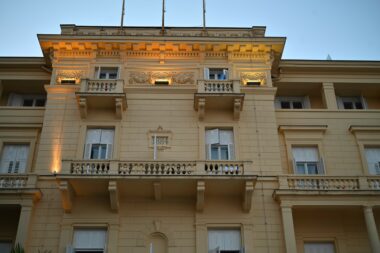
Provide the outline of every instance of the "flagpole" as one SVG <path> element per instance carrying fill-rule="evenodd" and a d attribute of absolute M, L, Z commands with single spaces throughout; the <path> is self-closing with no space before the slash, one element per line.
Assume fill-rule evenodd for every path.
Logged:
<path fill-rule="evenodd" d="M 165 14 L 166 10 L 165 9 L 165 0 L 163 0 L 162 5 L 162 28 L 161 33 L 164 34 L 165 32 Z"/>
<path fill-rule="evenodd" d="M 123 30 L 124 17 L 125 13 L 125 0 L 123 0 L 122 4 L 122 8 L 121 23 L 121 30 Z"/>
<path fill-rule="evenodd" d="M 206 0 L 203 0 L 203 29 L 205 32 L 206 28 Z"/>

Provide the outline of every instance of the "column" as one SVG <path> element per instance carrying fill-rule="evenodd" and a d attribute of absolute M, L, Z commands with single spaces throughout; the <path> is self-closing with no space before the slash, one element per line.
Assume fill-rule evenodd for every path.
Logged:
<path fill-rule="evenodd" d="M 336 110 L 338 109 L 337 104 L 337 102 L 333 83 L 323 83 L 322 86 L 322 98 L 327 108 L 328 109 L 332 110 Z"/>
<path fill-rule="evenodd" d="M 281 206 L 282 217 L 283 225 L 283 231 L 285 239 L 286 251 L 288 253 L 295 253 L 297 252 L 295 234 L 294 230 L 294 226 L 292 212 L 292 208 L 289 206 Z"/>
<path fill-rule="evenodd" d="M 16 237 L 15 244 L 19 244 L 25 248 L 26 248 L 26 243 L 28 236 L 30 221 L 32 213 L 32 208 L 33 208 L 32 204 L 30 205 L 22 205 L 21 208 L 19 220 Z"/>
<path fill-rule="evenodd" d="M 371 247 L 372 251 L 372 253 L 380 253 L 380 244 L 379 237 L 373 213 L 372 207 L 368 206 L 366 206 L 363 208 L 364 212 L 365 220 L 367 228 L 367 231 Z"/>

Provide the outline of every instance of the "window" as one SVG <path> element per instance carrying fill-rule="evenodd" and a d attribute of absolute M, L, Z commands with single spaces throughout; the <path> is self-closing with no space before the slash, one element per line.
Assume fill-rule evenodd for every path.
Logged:
<path fill-rule="evenodd" d="M 113 143 L 114 135 L 114 129 L 88 129 L 87 131 L 85 148 L 84 155 L 84 159 L 99 159 L 97 160 L 106 159 L 111 159 Z"/>
<path fill-rule="evenodd" d="M 307 174 L 311 175 L 316 174 L 324 174 L 323 163 L 319 156 L 318 149 L 317 147 L 292 147 L 292 151 L 294 160 L 294 170 L 296 174 Z"/>
<path fill-rule="evenodd" d="M 29 151 L 29 145 L 21 144 L 5 144 L 3 147 L 0 166 L 1 166 L 0 171 L 2 173 L 25 173 L 26 170 Z"/>
<path fill-rule="evenodd" d="M 206 130 L 206 160 L 234 160 L 234 145 L 233 130 L 214 129 Z"/>
<path fill-rule="evenodd" d="M 275 100 L 275 107 L 278 109 L 301 109 L 310 108 L 310 104 L 309 99 L 308 97 L 276 97 Z"/>
<path fill-rule="evenodd" d="M 369 173 L 373 175 L 380 175 L 380 147 L 366 147 L 365 150 L 365 154 L 368 166 Z"/>
<path fill-rule="evenodd" d="M 205 73 L 204 75 L 206 80 L 228 80 L 228 69 L 224 68 L 205 68 Z"/>
<path fill-rule="evenodd" d="M 46 98 L 44 95 L 36 95 L 18 94 L 12 93 L 9 95 L 8 106 L 15 106 L 34 107 L 41 107 L 45 106 Z"/>
<path fill-rule="evenodd" d="M 95 78 L 100 79 L 117 79 L 118 77 L 118 67 L 96 67 L 95 72 Z"/>
<path fill-rule="evenodd" d="M 11 252 L 13 246 L 12 241 L 0 241 L 0 252 L 4 252 L 6 253 Z"/>
<path fill-rule="evenodd" d="M 73 249 L 69 252 L 78 253 L 101 253 L 105 252 L 106 240 L 106 236 L 107 232 L 106 229 L 75 229 L 74 232 L 73 245 Z"/>
<path fill-rule="evenodd" d="M 366 103 L 363 97 L 358 96 L 356 97 L 337 97 L 338 108 L 341 109 L 363 109 L 367 108 Z"/>
<path fill-rule="evenodd" d="M 208 252 L 211 253 L 242 253 L 243 251 L 241 244 L 241 239 L 240 230 L 238 229 L 209 229 L 208 232 Z"/>
<path fill-rule="evenodd" d="M 333 242 L 305 242 L 304 245 L 304 253 L 335 253 L 335 246 Z"/>

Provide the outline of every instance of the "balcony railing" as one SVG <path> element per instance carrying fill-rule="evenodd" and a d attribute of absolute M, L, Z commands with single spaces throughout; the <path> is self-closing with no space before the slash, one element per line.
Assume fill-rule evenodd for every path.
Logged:
<path fill-rule="evenodd" d="M 380 190 L 380 176 L 334 176 L 312 175 L 307 176 L 303 175 L 289 175 L 285 176 L 280 176 L 279 178 L 280 190 L 320 190 L 343 191 L 348 191 L 371 190 Z"/>
<path fill-rule="evenodd" d="M 224 93 L 240 93 L 240 81 L 238 80 L 199 80 L 198 83 L 198 93 L 209 93 L 213 94 Z"/>
<path fill-rule="evenodd" d="M 36 175 L 20 174 L 0 174 L 0 189 L 17 189 L 30 188 L 34 188 L 36 187 L 37 177 Z"/>
<path fill-rule="evenodd" d="M 80 160 L 76 161 L 70 160 L 65 160 L 61 162 L 63 166 L 61 174 L 68 175 L 99 175 L 134 176 L 144 175 L 157 176 L 187 176 L 192 175 L 196 176 L 219 175 L 231 176 L 238 175 L 243 175 L 248 172 L 252 171 L 250 167 L 253 162 L 245 161 L 126 161 L 104 160 Z"/>
<path fill-rule="evenodd" d="M 103 79 L 95 80 L 83 79 L 81 83 L 81 85 L 80 92 L 87 93 L 103 93 L 101 94 L 107 93 L 111 94 L 116 93 L 123 93 L 124 91 L 124 81 L 122 80 L 109 80 Z"/>

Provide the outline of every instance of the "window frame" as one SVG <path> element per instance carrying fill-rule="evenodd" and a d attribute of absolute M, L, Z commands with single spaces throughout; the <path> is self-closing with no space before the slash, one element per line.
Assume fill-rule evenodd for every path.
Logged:
<path fill-rule="evenodd" d="M 3 154 L 5 146 L 16 146 L 25 147 L 25 145 L 28 149 L 28 152 L 26 156 L 25 167 L 23 171 L 23 172 L 20 173 L 19 170 L 21 169 L 17 168 L 18 172 L 14 172 L 17 166 L 17 164 L 20 164 L 20 161 L 18 161 L 15 159 L 9 162 L 15 162 L 15 165 L 11 172 L 9 172 L 9 167 L 4 169 L 5 171 L 8 170 L 8 172 L 4 172 L 3 174 L 25 174 L 27 173 L 27 169 L 29 157 L 30 148 L 30 144 L 26 143 L 4 143 L 2 146 L 0 154 L 0 165 L 2 162 Z M 3 168 L 0 168 L 0 170 L 3 170 Z M 19 150 L 16 151 L 19 152 Z"/>
<path fill-rule="evenodd" d="M 227 66 L 223 65 L 224 66 L 210 66 L 204 67 L 204 72 L 203 76 L 204 80 L 224 81 L 226 81 L 231 80 L 231 68 Z M 222 72 L 225 77 L 224 79 L 214 78 L 210 78 L 210 70 L 222 70 Z M 223 72 L 226 71 L 225 73 Z"/>
<path fill-rule="evenodd" d="M 305 253 L 305 244 L 308 243 L 332 243 L 334 246 L 334 253 L 339 253 L 338 240 L 335 238 L 303 238 L 302 243 L 302 252 Z"/>
<path fill-rule="evenodd" d="M 79 134 L 80 138 L 77 146 L 76 159 L 79 160 L 84 160 L 85 154 L 85 150 L 87 130 L 90 129 L 113 129 L 114 131 L 114 135 L 112 151 L 111 156 L 110 158 L 105 160 L 111 160 L 118 159 L 119 157 L 119 144 L 120 140 L 121 122 L 105 123 L 104 121 L 102 122 L 98 121 L 100 122 L 81 122 Z"/>
<path fill-rule="evenodd" d="M 364 110 L 368 109 L 368 106 L 364 97 L 362 96 L 336 96 L 338 110 Z M 352 104 L 353 106 L 353 108 L 345 108 L 344 105 L 345 102 L 348 102 Z M 360 102 L 362 106 L 362 108 L 356 108 L 356 103 L 359 102 Z"/>
<path fill-rule="evenodd" d="M 19 145 L 17 144 L 25 145 L 29 145 L 29 150 L 26 165 L 25 172 L 17 174 L 27 174 L 34 171 L 33 170 L 34 156 L 36 146 L 37 138 L 37 131 L 33 132 L 34 131 L 31 131 L 24 134 L 24 137 L 20 137 L 16 136 L 12 138 L 8 134 L 7 138 L 3 138 L 1 137 L 2 133 L 0 131 L 0 160 L 1 158 L 4 144 L 5 145 Z M 32 135 L 32 133 L 34 134 L 36 135 Z"/>
<path fill-rule="evenodd" d="M 87 128 L 86 133 L 84 150 L 83 155 L 83 159 L 87 160 L 111 160 L 113 155 L 113 148 L 115 141 L 115 129 L 113 128 L 104 128 L 106 127 L 99 128 L 95 128 L 89 127 L 91 128 Z M 101 130 L 99 131 L 108 130 L 113 130 L 113 137 L 112 144 L 104 143 L 101 142 L 97 143 L 88 143 L 87 140 L 87 135 L 89 130 Z M 98 153 L 96 158 L 91 158 L 93 152 L 94 146 L 98 146 L 99 148 L 97 152 Z M 105 158 L 101 158 L 104 145 L 105 145 L 106 149 L 105 150 Z M 109 148 L 108 145 L 111 145 L 112 147 L 110 156 L 108 157 Z M 89 153 L 89 155 L 87 158 L 86 155 L 86 149 Z M 89 145 L 89 147 L 86 146 Z"/>
<path fill-rule="evenodd" d="M 95 79 L 100 80 L 117 80 L 120 79 L 121 73 L 121 68 L 120 66 L 110 65 L 97 65 L 95 66 L 94 67 L 94 75 Z M 102 69 L 103 68 L 113 68 L 117 69 L 117 74 L 116 78 L 109 78 L 109 74 L 108 72 L 107 78 L 103 78 L 101 79 L 100 76 Z"/>
<path fill-rule="evenodd" d="M 42 94 L 31 94 L 13 93 L 9 93 L 7 104 L 7 106 L 15 107 L 30 108 L 35 108 L 33 107 L 40 108 L 44 108 L 46 105 L 47 100 L 47 96 Z M 13 101 L 18 95 L 21 100 L 22 100 L 22 105 L 12 105 Z M 32 105 L 30 106 L 25 106 L 24 103 L 26 99 L 32 100 Z M 44 105 L 42 106 L 36 106 L 37 100 L 41 100 L 43 99 L 44 101 Z"/>
<path fill-rule="evenodd" d="M 276 109 L 287 110 L 296 110 L 311 109 L 310 101 L 309 96 L 278 96 L 276 97 L 275 98 L 275 107 Z M 290 108 L 282 108 L 281 102 L 287 102 L 290 104 Z M 302 106 L 302 108 L 294 108 L 294 104 L 292 104 L 296 102 L 300 102 Z"/>
<path fill-rule="evenodd" d="M 238 123 L 234 122 L 235 123 L 221 123 L 223 122 L 216 123 L 212 123 L 198 122 L 198 136 L 199 144 L 198 151 L 199 149 L 198 158 L 199 160 L 206 161 L 206 130 L 211 129 L 217 128 L 222 129 L 230 129 L 233 131 L 234 145 L 234 160 L 231 161 L 239 161 L 240 159 L 239 144 L 239 127 Z"/>
<path fill-rule="evenodd" d="M 210 149 L 208 150 L 207 151 L 205 147 L 205 160 L 210 161 L 235 161 L 237 160 L 236 155 L 236 143 L 235 138 L 236 138 L 234 130 L 234 128 L 222 127 L 216 127 L 210 128 L 206 127 L 204 136 L 205 144 L 206 146 L 206 135 L 207 131 L 217 129 L 219 130 L 232 131 L 233 141 L 233 150 L 230 149 L 229 145 L 225 144 L 223 144 L 223 145 L 219 143 L 217 144 L 208 144 L 210 145 Z M 221 158 L 221 147 L 223 146 L 227 146 L 228 158 L 227 160 L 223 160 L 219 158 Z M 212 159 L 212 145 L 217 146 L 218 150 L 218 157 L 219 159 Z M 207 156 L 207 152 L 208 153 L 210 154 L 208 158 Z"/>
<path fill-rule="evenodd" d="M 315 145 L 311 144 L 294 144 L 294 142 L 291 146 L 293 174 L 296 175 L 306 175 L 304 176 L 311 175 L 326 175 L 326 172 L 323 159 L 320 152 L 321 152 L 318 144 Z M 318 157 L 318 161 L 297 161 L 294 156 L 293 148 L 296 148 L 294 147 L 299 148 L 312 148 L 310 147 L 316 148 L 317 153 Z M 315 174 L 309 173 L 308 166 L 306 165 L 310 163 L 311 165 L 312 163 L 316 163 L 316 169 L 317 173 Z M 300 163 L 304 165 L 305 172 L 304 174 L 298 173 L 298 164 L 296 163 Z M 324 173 L 318 173 L 320 169 Z M 321 167 L 321 169 L 318 168 Z"/>
<path fill-rule="evenodd" d="M 228 231 L 235 230 L 240 232 L 240 247 L 239 252 L 241 253 L 242 249 L 244 253 L 245 246 L 244 235 L 244 230 L 242 226 L 241 225 L 227 224 L 213 224 L 206 227 L 206 239 L 207 237 L 206 243 L 207 251 L 205 252 L 210 252 L 211 249 L 209 249 L 209 231 L 211 230 L 215 230 Z"/>
<path fill-rule="evenodd" d="M 87 224 L 85 225 L 75 225 L 72 227 L 71 244 L 71 253 L 88 252 L 93 252 L 106 253 L 108 248 L 109 243 L 108 243 L 110 235 L 109 237 L 110 230 L 108 225 L 92 224 Z M 74 241 L 75 233 L 76 230 L 105 230 L 105 242 L 103 250 L 97 249 L 78 249 L 78 252 L 76 249 L 74 245 Z"/>

